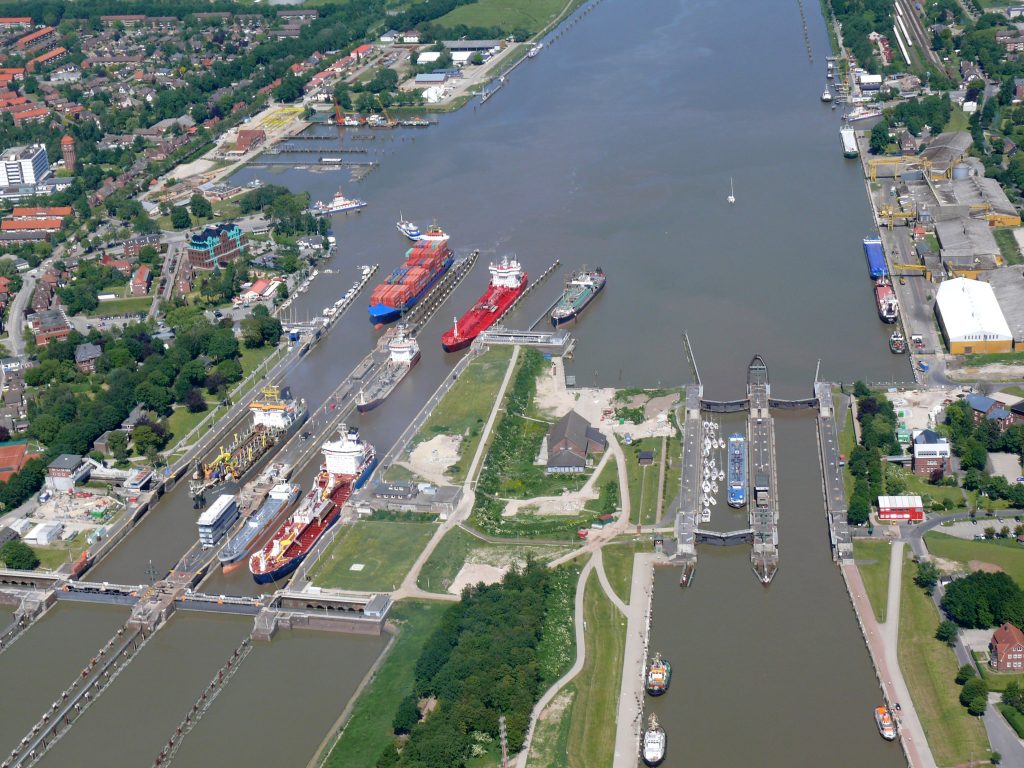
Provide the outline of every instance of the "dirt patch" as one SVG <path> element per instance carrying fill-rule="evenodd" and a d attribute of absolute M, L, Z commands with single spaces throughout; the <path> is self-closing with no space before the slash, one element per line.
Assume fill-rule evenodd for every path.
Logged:
<path fill-rule="evenodd" d="M 574 692 L 564 689 L 560 693 L 556 695 L 540 715 L 539 722 L 550 721 L 558 721 L 571 703 L 574 696 Z"/>
<path fill-rule="evenodd" d="M 980 571 L 991 573 L 1004 572 L 1003 568 L 994 564 L 976 560 L 970 560 L 968 563 L 968 567 L 971 572 Z"/>
<path fill-rule="evenodd" d="M 445 474 L 448 469 L 459 461 L 462 437 L 457 435 L 438 435 L 433 438 L 417 445 L 411 453 L 407 462 L 399 462 L 417 475 L 430 482 L 440 485 L 448 485 L 450 481 Z"/>
<path fill-rule="evenodd" d="M 479 563 L 465 563 L 447 590 L 450 594 L 459 595 L 464 587 L 478 583 L 493 584 L 501 581 L 508 569 Z"/>
<path fill-rule="evenodd" d="M 956 561 L 942 558 L 931 555 L 930 559 L 943 574 L 952 574 L 962 570 L 960 563 Z"/>
<path fill-rule="evenodd" d="M 644 407 L 645 419 L 651 419 L 656 418 L 659 413 L 668 413 L 679 399 L 679 393 L 672 393 L 672 394 L 660 397 L 651 398 Z"/>
<path fill-rule="evenodd" d="M 1024 365 L 1004 364 L 991 364 L 991 365 L 956 368 L 947 368 L 946 373 L 950 379 L 972 381 L 976 380 L 997 381 L 1017 381 L 1024 377 Z"/>

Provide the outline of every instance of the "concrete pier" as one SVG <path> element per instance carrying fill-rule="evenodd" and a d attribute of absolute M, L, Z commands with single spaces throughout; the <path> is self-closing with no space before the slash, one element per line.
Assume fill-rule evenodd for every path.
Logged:
<path fill-rule="evenodd" d="M 675 521 L 676 550 L 674 559 L 682 568 L 680 586 L 687 586 L 691 583 L 697 562 L 696 538 L 699 516 L 699 505 L 701 486 L 701 442 L 702 426 L 701 403 L 702 387 L 698 384 L 686 385 L 685 393 L 684 420 L 680 425 L 682 432 L 682 463 L 680 498 L 681 505 Z"/>
<path fill-rule="evenodd" d="M 817 435 L 822 474 L 826 516 L 828 521 L 830 541 L 834 560 L 840 563 L 853 560 L 852 540 L 847 521 L 847 502 L 845 498 L 845 486 L 839 448 L 838 426 L 834 407 L 831 384 L 827 382 L 816 382 L 815 387 L 819 408 L 817 419 Z"/>

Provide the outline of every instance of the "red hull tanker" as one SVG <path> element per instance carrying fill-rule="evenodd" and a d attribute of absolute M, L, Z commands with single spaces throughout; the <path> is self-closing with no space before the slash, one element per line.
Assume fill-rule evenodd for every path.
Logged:
<path fill-rule="evenodd" d="M 454 326 L 442 335 L 442 346 L 446 352 L 454 352 L 468 347 L 477 336 L 497 322 L 526 289 L 528 277 L 517 260 L 505 257 L 499 264 L 490 263 L 491 281 L 486 291 L 474 305 L 461 319 L 457 319 Z"/>

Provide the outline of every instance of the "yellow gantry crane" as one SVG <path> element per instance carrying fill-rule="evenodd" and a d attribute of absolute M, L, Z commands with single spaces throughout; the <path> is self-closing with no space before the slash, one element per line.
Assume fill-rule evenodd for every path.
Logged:
<path fill-rule="evenodd" d="M 892 230 L 897 220 L 901 223 L 908 224 L 917 219 L 917 213 L 916 208 L 908 211 L 905 211 L 891 205 L 885 205 L 879 211 L 880 218 L 887 223 L 889 229 Z"/>
<path fill-rule="evenodd" d="M 922 170 L 928 180 L 936 180 L 944 178 L 951 178 L 952 172 L 952 167 L 948 168 L 943 172 L 938 174 L 932 172 L 933 163 L 925 157 L 886 156 L 867 159 L 869 180 L 878 181 L 878 171 L 879 167 L 894 166 L 893 178 L 898 180 L 903 169 L 912 170 Z"/>

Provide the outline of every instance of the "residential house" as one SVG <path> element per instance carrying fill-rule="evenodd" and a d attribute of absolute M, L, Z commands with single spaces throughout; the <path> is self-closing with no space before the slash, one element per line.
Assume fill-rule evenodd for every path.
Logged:
<path fill-rule="evenodd" d="M 1024 632 L 1012 623 L 1004 623 L 994 631 L 989 646 L 989 663 L 992 668 L 999 672 L 1018 671 L 1024 669 Z"/>
<path fill-rule="evenodd" d="M 934 480 L 941 478 L 948 474 L 951 468 L 951 446 L 948 440 L 931 429 L 917 430 L 913 437 L 913 453 L 912 466 L 914 474 L 927 477 Z"/>
<path fill-rule="evenodd" d="M 130 434 L 139 423 L 147 419 L 147 411 L 144 405 L 140 404 L 135 406 L 129 414 L 120 425 L 120 429 L 125 431 Z"/>
<path fill-rule="evenodd" d="M 598 453 L 603 453 L 607 446 L 607 440 L 604 435 L 573 409 L 552 425 L 547 437 L 547 457 L 546 470 L 547 474 L 562 473 L 577 473 L 585 471 L 589 457 Z"/>
<path fill-rule="evenodd" d="M 994 410 L 1001 406 L 998 402 L 991 398 L 980 394 L 972 393 L 965 396 L 965 399 L 971 410 L 973 419 L 975 424 L 980 424 Z"/>
<path fill-rule="evenodd" d="M 79 370 L 85 373 L 90 373 L 95 371 L 96 365 L 96 361 L 102 356 L 103 352 L 102 348 L 98 345 L 88 342 L 77 345 L 75 349 L 75 363 Z"/>
<path fill-rule="evenodd" d="M 137 259 L 143 247 L 151 246 L 159 250 L 161 241 L 160 234 L 148 234 L 130 238 L 124 242 L 123 251 L 125 257 L 129 259 Z"/>
<path fill-rule="evenodd" d="M 141 264 L 136 270 L 131 281 L 131 292 L 133 296 L 146 296 L 149 292 L 152 280 L 152 273 L 148 264 Z"/>

